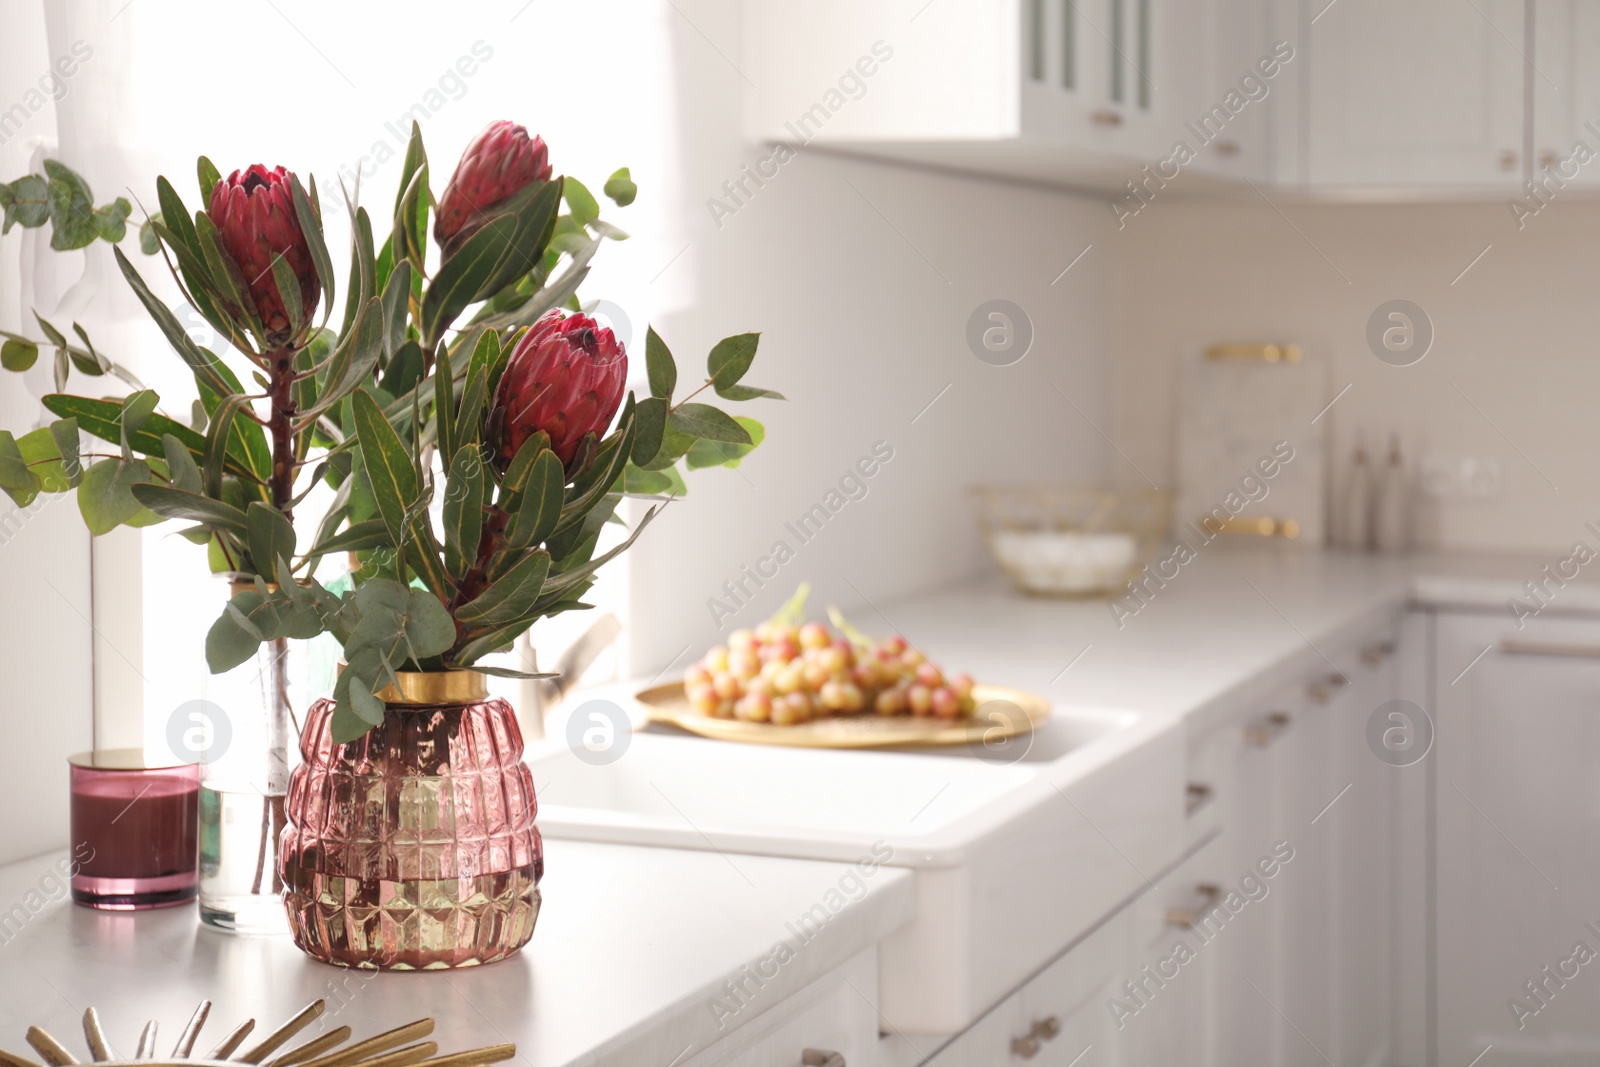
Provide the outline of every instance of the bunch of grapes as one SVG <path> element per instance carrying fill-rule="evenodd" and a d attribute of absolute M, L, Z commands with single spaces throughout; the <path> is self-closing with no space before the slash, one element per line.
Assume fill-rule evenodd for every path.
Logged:
<path fill-rule="evenodd" d="M 874 713 L 884 716 L 915 715 L 952 720 L 970 717 L 975 709 L 972 677 L 962 674 L 950 677 L 898 635 L 877 642 L 858 633 L 836 634 L 825 624 L 814 621 L 797 626 L 776 620 L 730 634 L 727 646 L 713 647 L 685 676 L 685 692 L 696 711 L 709 716 L 788 726 L 821 717 Z"/>

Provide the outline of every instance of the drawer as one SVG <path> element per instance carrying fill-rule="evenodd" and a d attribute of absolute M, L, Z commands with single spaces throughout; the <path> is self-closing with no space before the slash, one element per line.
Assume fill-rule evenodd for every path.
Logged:
<path fill-rule="evenodd" d="M 877 987 L 876 949 L 858 955 L 844 965 L 765 1012 L 685 1063 L 682 1067 L 799 1067 L 805 1049 L 841 1055 L 844 1067 L 873 1067 L 876 1063 L 878 1027 L 875 999 Z"/>

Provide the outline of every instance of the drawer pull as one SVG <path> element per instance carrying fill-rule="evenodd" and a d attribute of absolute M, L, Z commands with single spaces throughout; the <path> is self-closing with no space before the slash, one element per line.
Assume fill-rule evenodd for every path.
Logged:
<path fill-rule="evenodd" d="M 846 1061 L 841 1053 L 814 1049 L 805 1049 L 802 1053 L 802 1067 L 847 1067 Z"/>
<path fill-rule="evenodd" d="M 1245 728 L 1245 740 L 1254 746 L 1264 748 L 1270 746 L 1288 727 L 1292 721 L 1290 716 L 1283 712 L 1273 712 L 1258 722 Z"/>
<path fill-rule="evenodd" d="M 1347 679 L 1342 673 L 1333 673 L 1313 682 L 1308 686 L 1307 693 L 1309 699 L 1318 704 L 1325 704 L 1329 702 L 1337 689 L 1347 684 Z"/>
<path fill-rule="evenodd" d="M 1199 783 L 1188 783 L 1186 787 L 1186 795 L 1185 812 L 1186 816 L 1191 816 L 1208 804 L 1214 798 L 1214 790 L 1210 786 Z"/>
<path fill-rule="evenodd" d="M 1383 663 L 1388 657 L 1394 653 L 1396 647 L 1394 641 L 1382 641 L 1361 649 L 1360 658 L 1364 665 L 1375 668 Z"/>
<path fill-rule="evenodd" d="M 1056 1016 L 1051 1016 L 1034 1022 L 1028 1036 L 1012 1039 L 1011 1050 L 1013 1056 L 1026 1060 L 1032 1060 L 1040 1052 L 1044 1043 L 1054 1040 L 1060 1033 L 1060 1022 Z"/>
<path fill-rule="evenodd" d="M 1523 655 L 1600 659 L 1600 645 L 1565 644 L 1553 642 L 1531 641 L 1513 638 L 1504 638 L 1499 643 L 1499 651 L 1510 654 Z"/>
<path fill-rule="evenodd" d="M 1169 908 L 1164 917 L 1168 924 L 1184 928 L 1192 928 L 1219 903 L 1223 895 L 1221 887 L 1213 884 L 1200 884 L 1195 887 L 1196 899 L 1190 906 Z"/>
<path fill-rule="evenodd" d="M 1120 127 L 1123 122 L 1123 117 L 1119 112 L 1109 109 L 1096 109 L 1090 116 L 1091 122 L 1095 125 L 1105 127 Z"/>

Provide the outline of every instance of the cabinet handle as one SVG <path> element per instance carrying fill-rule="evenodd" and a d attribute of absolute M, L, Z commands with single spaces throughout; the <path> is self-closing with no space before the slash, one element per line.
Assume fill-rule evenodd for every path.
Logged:
<path fill-rule="evenodd" d="M 1169 908 L 1165 914 L 1165 920 L 1168 924 L 1185 928 L 1194 928 L 1202 917 L 1218 904 L 1223 895 L 1221 887 L 1213 884 L 1200 884 L 1195 887 L 1196 899 L 1190 906 Z"/>
<path fill-rule="evenodd" d="M 1499 643 L 1499 651 L 1505 654 L 1600 659 L 1600 645 L 1586 645 L 1524 640 L 1513 638 L 1504 638 Z"/>
<path fill-rule="evenodd" d="M 1054 1040 L 1060 1033 L 1060 1023 L 1058 1018 L 1052 1015 L 1042 1020 L 1038 1020 L 1034 1022 L 1027 1036 L 1013 1039 L 1011 1049 L 1013 1056 L 1024 1059 L 1031 1059 L 1038 1055 L 1044 1043 Z"/>
<path fill-rule="evenodd" d="M 1509 149 L 1505 149 L 1500 151 L 1497 157 L 1499 165 L 1502 170 L 1509 171 L 1515 169 L 1519 157 L 1517 152 Z"/>
<path fill-rule="evenodd" d="M 1185 812 L 1186 816 L 1191 816 L 1208 804 L 1214 798 L 1214 790 L 1210 786 L 1199 783 L 1188 783 L 1186 787 L 1186 795 Z"/>
<path fill-rule="evenodd" d="M 813 1049 L 805 1049 L 802 1053 L 802 1067 L 847 1067 L 846 1061 L 842 1054 L 837 1052 Z"/>
<path fill-rule="evenodd" d="M 1111 109 L 1097 109 L 1091 113 L 1090 120 L 1095 125 L 1105 127 L 1120 127 L 1124 121 L 1121 113 Z"/>
<path fill-rule="evenodd" d="M 1545 149 L 1540 152 L 1538 156 L 1538 163 L 1541 168 L 1546 169 L 1550 169 L 1556 166 L 1560 159 L 1559 154 L 1553 150 Z"/>
<path fill-rule="evenodd" d="M 1318 704 L 1326 704 L 1332 697 L 1335 690 L 1347 684 L 1348 680 L 1342 673 L 1332 673 L 1319 680 L 1312 683 L 1308 686 L 1307 693 L 1309 699 Z"/>
<path fill-rule="evenodd" d="M 1242 147 L 1238 141 L 1232 140 L 1218 140 L 1213 143 L 1213 149 L 1219 155 L 1226 157 L 1238 157 L 1242 151 Z"/>
<path fill-rule="evenodd" d="M 1395 642 L 1386 640 L 1373 644 L 1361 650 L 1360 657 L 1363 664 L 1372 668 L 1379 666 L 1386 658 L 1395 652 Z"/>
<path fill-rule="evenodd" d="M 1288 727 L 1292 721 L 1290 716 L 1283 712 L 1273 712 L 1260 721 L 1245 728 L 1245 740 L 1254 746 L 1264 748 L 1270 746 Z"/>

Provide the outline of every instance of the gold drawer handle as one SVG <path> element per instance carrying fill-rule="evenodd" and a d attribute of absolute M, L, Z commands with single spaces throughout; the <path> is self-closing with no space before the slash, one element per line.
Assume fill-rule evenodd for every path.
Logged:
<path fill-rule="evenodd" d="M 1168 924 L 1183 928 L 1193 928 L 1221 901 L 1223 893 L 1221 887 L 1213 884 L 1203 883 L 1195 887 L 1196 899 L 1190 906 L 1169 908 L 1165 914 L 1165 920 Z"/>
<path fill-rule="evenodd" d="M 1283 343 L 1219 343 L 1206 347 L 1205 358 L 1211 361 L 1248 361 L 1274 363 L 1297 363 L 1301 361 L 1303 352 L 1298 345 Z"/>
<path fill-rule="evenodd" d="M 1188 783 L 1186 787 L 1186 795 L 1185 812 L 1186 816 L 1191 816 L 1208 804 L 1214 798 L 1214 790 L 1210 786 L 1199 783 Z"/>
<path fill-rule="evenodd" d="M 1361 650 L 1360 659 L 1364 665 L 1375 668 L 1396 651 L 1395 642 L 1386 640 L 1373 644 Z"/>
<path fill-rule="evenodd" d="M 1011 1043 L 1011 1051 L 1014 1056 L 1026 1060 L 1031 1060 L 1041 1051 L 1044 1043 L 1054 1040 L 1060 1033 L 1060 1023 L 1058 1018 L 1052 1015 L 1042 1020 L 1034 1021 L 1028 1036 L 1013 1039 Z"/>
<path fill-rule="evenodd" d="M 1308 698 L 1319 705 L 1328 703 L 1337 689 L 1347 684 L 1348 680 L 1343 674 L 1333 673 L 1309 684 L 1307 691 Z"/>
<path fill-rule="evenodd" d="M 1499 651 L 1507 654 L 1575 658 L 1591 658 L 1600 659 L 1600 645 L 1588 645 L 1524 640 L 1506 637 L 1499 642 Z"/>
<path fill-rule="evenodd" d="M 1271 745 L 1289 726 L 1292 720 L 1288 713 L 1274 711 L 1258 722 L 1252 724 L 1245 729 L 1245 738 L 1247 742 L 1257 747 L 1265 748 Z"/>
<path fill-rule="evenodd" d="M 1123 122 L 1123 116 L 1119 112 L 1109 109 L 1099 109 L 1091 113 L 1091 122 L 1097 126 L 1110 127 L 1120 127 Z"/>
<path fill-rule="evenodd" d="M 813 1049 L 805 1049 L 802 1053 L 802 1067 L 847 1067 L 846 1061 L 842 1054 L 837 1052 Z"/>
<path fill-rule="evenodd" d="M 1297 539 L 1300 533 L 1300 525 L 1296 520 L 1267 517 L 1232 517 L 1225 520 L 1212 515 L 1201 518 L 1200 525 L 1209 533 L 1218 534 L 1252 536 L 1265 538 L 1280 537 L 1289 540 Z"/>

